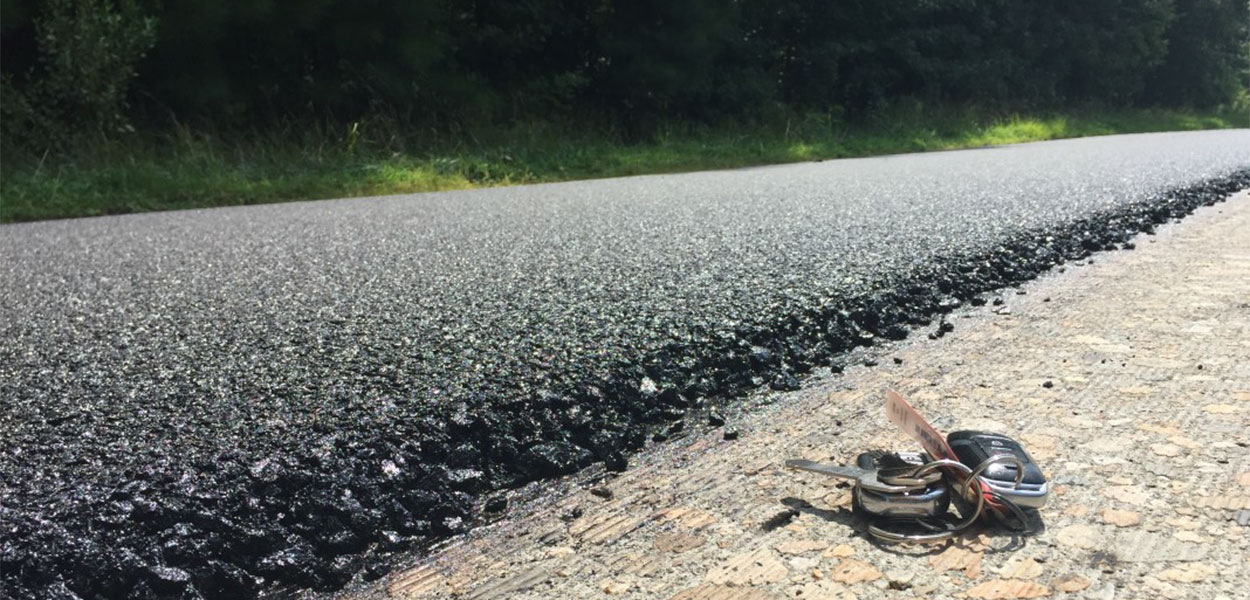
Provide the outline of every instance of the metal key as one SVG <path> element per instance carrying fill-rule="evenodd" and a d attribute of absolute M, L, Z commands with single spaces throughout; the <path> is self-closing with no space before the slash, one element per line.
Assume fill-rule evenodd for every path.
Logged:
<path fill-rule="evenodd" d="M 906 485 L 888 484 L 880 480 L 876 469 L 867 469 L 856 467 L 825 464 L 807 460 L 794 459 L 785 461 L 785 466 L 789 468 L 803 470 L 841 478 L 855 480 L 857 487 L 883 493 L 900 493 L 922 489 L 940 478 L 940 474 L 929 482 L 928 477 L 916 480 L 914 484 Z M 894 481 L 898 481 L 897 476 Z"/>
<path fill-rule="evenodd" d="M 950 504 L 949 488 L 937 470 L 917 478 L 914 473 L 928 461 L 928 456 L 922 453 L 889 453 L 881 451 L 861 453 L 856 462 L 860 468 L 877 470 L 879 480 L 887 484 L 902 485 L 912 482 L 928 483 L 922 487 L 899 493 L 883 493 L 860 487 L 855 487 L 852 507 L 874 515 L 894 519 L 922 519 L 946 514 Z"/>
<path fill-rule="evenodd" d="M 854 493 L 853 506 L 873 515 L 896 519 L 920 519 L 939 516 L 947 513 L 950 503 L 949 486 L 940 481 L 928 487 L 904 493 L 884 493 L 858 487 Z"/>
<path fill-rule="evenodd" d="M 928 455 L 921 452 L 888 452 L 880 450 L 874 450 L 860 454 L 857 458 L 856 464 L 859 468 L 876 470 L 880 481 L 888 485 L 915 486 L 928 485 L 940 479 L 940 474 L 936 472 L 929 473 L 919 477 L 915 476 L 916 471 L 922 466 L 929 461 Z"/>

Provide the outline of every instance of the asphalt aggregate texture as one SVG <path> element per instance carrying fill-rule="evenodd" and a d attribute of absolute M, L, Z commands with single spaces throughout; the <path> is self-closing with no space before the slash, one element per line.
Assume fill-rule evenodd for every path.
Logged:
<path fill-rule="evenodd" d="M 758 388 L 791 389 L 816 365 L 838 366 L 849 349 L 907 335 L 915 326 L 939 336 L 951 328 L 940 315 L 1065 261 L 1124 246 L 1129 237 L 1250 186 L 1250 130 L 1091 138 L 986 149 L 459 192 L 161 213 L 0 226 L 0 595 L 17 598 L 162 598 L 245 597 L 292 589 L 336 589 L 354 578 L 379 578 L 392 555 L 459 533 L 508 507 L 502 491 L 600 463 L 610 471 L 626 468 L 630 452 L 685 428 L 719 420 L 733 399 Z"/>

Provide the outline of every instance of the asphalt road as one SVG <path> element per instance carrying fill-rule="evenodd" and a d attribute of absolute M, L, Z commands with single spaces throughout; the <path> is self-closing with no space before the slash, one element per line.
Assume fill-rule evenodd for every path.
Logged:
<path fill-rule="evenodd" d="M 724 442 L 718 430 L 694 432 L 635 458 L 629 471 L 586 486 L 558 486 L 536 499 L 518 502 L 511 517 L 456 544 L 450 544 L 373 584 L 350 589 L 335 600 L 889 600 L 1012 599 L 1093 600 L 1109 598 L 1220 600 L 1245 599 L 1250 585 L 1250 452 L 1245 439 L 1250 424 L 1250 193 L 1243 192 L 1226 203 L 1202 209 L 1179 224 L 1160 227 L 1157 236 L 1137 236 L 1137 251 L 1102 253 L 1094 261 L 1020 285 L 1027 295 L 1005 294 L 1003 305 L 962 308 L 950 317 L 960 326 L 941 340 L 910 340 L 869 352 L 903 360 L 806 380 L 801 391 L 758 394 L 771 402 L 738 418 L 743 436 Z M 1025 533 L 988 519 L 946 543 L 918 546 L 881 544 L 867 531 L 870 521 L 852 509 L 852 492 L 829 477 L 783 468 L 787 458 L 849 463 L 867 449 L 919 449 L 883 412 L 883 390 L 896 389 L 941 433 L 978 429 L 1004 433 L 1022 443 L 1051 483 L 1044 507 L 1029 515 Z"/>
<path fill-rule="evenodd" d="M 1063 260 L 1120 244 L 1129 234 L 1250 184 L 1250 130 L 1093 138 L 988 149 L 474 191 L 178 212 L 0 226 L 0 511 L 0 576 L 6 596 L 153 596 L 248 594 L 284 586 L 334 588 L 356 574 L 377 577 L 385 554 L 462 531 L 478 519 L 489 493 L 598 462 L 621 469 L 626 451 L 685 424 L 681 419 L 762 384 L 791 389 L 805 369 L 835 360 L 847 347 L 904 334 L 903 328 Z"/>

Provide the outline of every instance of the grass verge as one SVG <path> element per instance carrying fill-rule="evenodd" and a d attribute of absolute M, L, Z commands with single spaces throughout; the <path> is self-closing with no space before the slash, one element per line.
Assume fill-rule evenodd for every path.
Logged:
<path fill-rule="evenodd" d="M 338 197 L 422 192 L 653 173 L 663 173 L 907 152 L 968 148 L 1093 135 L 1250 126 L 1250 116 L 1238 111 L 1119 110 L 1079 110 L 1063 114 L 990 115 L 972 108 L 932 110 L 888 110 L 862 122 L 846 124 L 826 114 L 809 114 L 748 127 L 664 127 L 648 142 L 627 144 L 610 128 L 581 130 L 538 123 L 483 135 L 421 136 L 383 122 L 356 124 L 345 131 L 280 132 L 234 136 L 230 141 L 181 129 L 176 132 L 89 145 L 66 158 L 20 157 L 0 163 L 0 222 L 8 222 Z"/>

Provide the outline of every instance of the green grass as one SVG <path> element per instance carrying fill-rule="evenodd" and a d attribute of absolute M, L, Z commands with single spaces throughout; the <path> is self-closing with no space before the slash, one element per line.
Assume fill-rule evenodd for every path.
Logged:
<path fill-rule="evenodd" d="M 646 143 L 626 144 L 611 129 L 559 127 L 535 123 L 485 135 L 423 136 L 383 122 L 364 123 L 347 130 L 239 135 L 227 141 L 181 129 L 172 133 L 150 134 L 119 142 L 90 144 L 67 157 L 7 157 L 0 165 L 0 221 L 6 222 L 311 199 L 420 192 L 653 173 L 662 173 L 896 153 L 967 148 L 1105 134 L 1250 126 L 1250 117 L 1242 111 L 1079 110 L 1066 114 L 992 116 L 971 108 L 936 110 L 913 109 L 888 111 L 850 126 L 823 114 L 802 115 L 752 127 L 665 127 Z"/>

